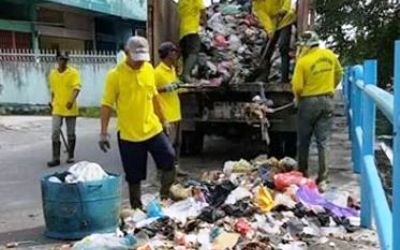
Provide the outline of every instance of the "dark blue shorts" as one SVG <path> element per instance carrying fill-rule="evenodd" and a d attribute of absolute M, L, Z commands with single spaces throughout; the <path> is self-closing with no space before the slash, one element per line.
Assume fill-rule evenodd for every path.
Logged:
<path fill-rule="evenodd" d="M 150 153 L 154 160 L 158 169 L 165 170 L 169 170 L 174 168 L 175 154 L 174 150 L 167 137 L 164 133 L 161 133 L 143 142 L 134 142 L 122 140 L 118 133 L 118 141 L 121 159 L 126 176 L 126 181 L 131 184 L 136 184 L 143 180 L 145 180 L 147 175 L 147 163 L 148 153 Z"/>

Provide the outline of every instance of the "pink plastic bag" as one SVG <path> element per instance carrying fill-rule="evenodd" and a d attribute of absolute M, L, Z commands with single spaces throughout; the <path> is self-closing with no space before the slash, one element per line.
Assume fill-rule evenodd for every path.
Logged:
<path fill-rule="evenodd" d="M 214 46 L 218 48 L 224 48 L 228 45 L 228 41 L 226 40 L 225 36 L 221 35 L 222 34 L 218 34 L 214 36 Z"/>
<path fill-rule="evenodd" d="M 274 184 L 276 189 L 280 191 L 283 191 L 288 187 L 292 185 L 303 186 L 307 186 L 312 189 L 317 189 L 317 187 L 314 181 L 308 178 L 304 177 L 302 173 L 297 171 L 291 171 L 291 172 L 276 174 L 274 177 Z"/>
<path fill-rule="evenodd" d="M 243 235 L 245 235 L 251 231 L 252 231 L 252 229 L 250 225 L 246 219 L 242 218 L 238 219 L 235 225 L 235 231 Z"/>

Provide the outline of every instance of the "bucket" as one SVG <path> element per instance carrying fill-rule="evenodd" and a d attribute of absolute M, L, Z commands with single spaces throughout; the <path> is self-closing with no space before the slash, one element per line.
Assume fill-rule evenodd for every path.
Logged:
<path fill-rule="evenodd" d="M 44 176 L 41 180 L 41 185 L 43 209 L 46 227 L 45 236 L 50 238 L 66 240 L 77 240 L 94 233 L 105 233 L 114 232 L 119 224 L 119 215 L 121 207 L 121 178 L 119 175 L 109 174 L 109 177 L 99 181 L 69 184 L 63 183 L 54 183 L 47 181 L 52 175 Z"/>

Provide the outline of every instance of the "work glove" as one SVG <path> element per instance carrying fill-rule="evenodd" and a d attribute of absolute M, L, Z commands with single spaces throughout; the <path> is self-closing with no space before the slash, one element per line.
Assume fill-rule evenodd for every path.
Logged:
<path fill-rule="evenodd" d="M 298 97 L 295 97 L 293 100 L 294 107 L 297 108 L 298 108 L 298 105 L 299 101 Z"/>
<path fill-rule="evenodd" d="M 173 82 L 159 89 L 159 92 L 162 93 L 168 93 L 176 91 L 178 88 L 179 90 L 180 84 L 183 84 L 179 81 L 176 82 Z"/>
<path fill-rule="evenodd" d="M 110 143 L 109 140 L 109 134 L 100 134 L 100 139 L 98 143 L 101 150 L 105 153 L 107 153 L 107 151 L 111 149 Z"/>

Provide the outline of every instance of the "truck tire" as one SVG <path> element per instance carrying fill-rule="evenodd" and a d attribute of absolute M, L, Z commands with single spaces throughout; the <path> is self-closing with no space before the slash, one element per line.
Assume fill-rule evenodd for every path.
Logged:
<path fill-rule="evenodd" d="M 204 135 L 202 132 L 198 131 L 183 131 L 182 134 L 182 140 L 181 153 L 184 155 L 197 155 L 203 153 Z"/>

